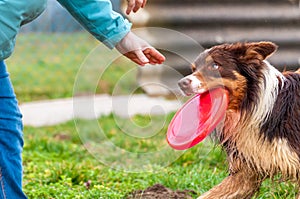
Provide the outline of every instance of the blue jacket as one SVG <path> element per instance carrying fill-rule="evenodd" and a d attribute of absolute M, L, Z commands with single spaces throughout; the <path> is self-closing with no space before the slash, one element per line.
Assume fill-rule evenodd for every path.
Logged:
<path fill-rule="evenodd" d="M 113 48 L 130 30 L 131 24 L 119 14 L 113 11 L 112 10 L 111 2 L 108 0 L 58 0 L 59 3 L 66 8 L 75 19 L 96 38 L 110 48 Z M 15 44 L 16 36 L 21 26 L 31 21 L 41 14 L 44 10 L 46 8 L 47 0 L 0 0 L 0 60 L 3 60 L 10 56 L 13 51 Z"/>

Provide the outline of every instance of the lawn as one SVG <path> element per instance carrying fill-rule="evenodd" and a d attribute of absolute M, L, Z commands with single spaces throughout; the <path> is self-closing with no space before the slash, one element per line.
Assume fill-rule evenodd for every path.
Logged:
<path fill-rule="evenodd" d="M 145 170 L 144 172 L 126 172 L 106 166 L 102 161 L 96 158 L 86 150 L 79 137 L 73 121 L 63 124 L 51 127 L 36 128 L 28 127 L 25 128 L 25 140 L 26 142 L 23 154 L 24 162 L 24 190 L 30 198 L 70 198 L 88 198 L 92 199 L 97 198 L 109 198 L 114 199 L 126 197 L 131 191 L 139 189 L 144 189 L 157 183 L 160 183 L 174 190 L 183 190 L 187 189 L 196 191 L 199 195 L 220 182 L 227 176 L 227 166 L 224 154 L 220 149 L 208 140 L 188 150 L 169 166 L 151 165 L 151 172 Z M 112 143 L 127 150 L 140 153 L 142 157 L 144 152 L 158 150 L 157 146 L 165 142 L 164 135 L 166 126 L 152 139 L 152 143 L 142 139 L 124 139 L 125 136 L 123 131 L 115 125 L 114 116 L 109 116 L 100 118 L 98 121 L 102 126 Z M 263 199 L 271 199 L 294 198 L 295 192 L 293 185 L 286 183 L 279 184 L 268 181 L 264 183 L 260 193 L 256 198 Z M 87 128 L 87 133 L 91 132 L 89 121 L 77 121 Z M 132 119 L 148 121 L 145 116 L 137 116 Z M 100 145 L 103 143 L 99 142 L 96 144 Z M 97 136 L 97 131 L 93 131 Z M 172 114 L 167 117 L 171 118 Z"/>
<path fill-rule="evenodd" d="M 29 101 L 45 99 L 51 99 L 67 97 L 72 97 L 76 78 L 81 70 L 90 72 L 84 76 L 94 81 L 92 86 L 96 88 L 92 93 L 112 93 L 114 84 L 121 76 L 136 66 L 125 58 L 121 57 L 106 65 L 101 65 L 103 61 L 106 57 L 109 51 L 108 49 L 86 33 L 76 33 L 74 34 L 20 34 L 17 39 L 15 51 L 11 57 L 6 61 L 17 96 L 20 103 Z M 126 82 L 125 86 L 129 87 L 136 82 Z M 102 69 L 103 75 L 98 79 L 100 74 L 99 69 Z"/>
<path fill-rule="evenodd" d="M 36 128 L 26 126 L 24 130 L 25 143 L 23 155 L 24 167 L 24 190 L 28 197 L 39 199 L 43 198 L 50 199 L 96 198 L 113 199 L 123 198 L 133 190 L 145 188 L 158 183 L 175 190 L 192 189 L 199 195 L 218 183 L 228 175 L 225 155 L 219 147 L 208 139 L 204 142 L 186 151 L 169 165 L 164 165 L 164 158 L 156 164 L 143 165 L 142 171 L 136 172 L 130 172 L 130 159 L 126 160 L 121 152 L 118 159 L 114 156 L 110 156 L 109 150 L 101 149 L 92 154 L 86 149 L 92 146 L 106 146 L 106 142 L 99 139 L 104 136 L 114 145 L 138 155 L 142 163 L 145 154 L 157 151 L 164 147 L 168 147 L 165 138 L 166 127 L 174 113 L 163 118 L 167 122 L 153 137 L 141 139 L 128 136 L 116 123 L 114 115 L 102 117 L 95 121 L 89 121 L 81 120 L 68 122 L 57 126 Z M 44 99 L 52 99 L 62 97 L 72 97 L 75 78 L 84 60 L 99 43 L 86 34 L 78 33 L 79 34 L 47 35 L 43 34 L 25 35 L 19 35 L 15 54 L 7 62 L 18 98 L 22 102 Z M 112 65 L 101 80 L 96 84 L 94 92 L 99 93 L 113 93 L 114 83 L 134 66 L 126 60 L 117 59 Z M 259 195 L 254 198 L 270 199 L 294 198 L 295 192 L 294 186 L 288 183 L 281 183 L 265 181 Z M 148 116 L 140 115 L 120 122 L 126 124 L 135 122 L 136 125 L 132 127 L 132 131 L 145 128 L 151 120 Z M 133 77 L 126 84 L 124 90 L 128 89 L 135 83 Z M 118 167 L 120 159 L 124 159 L 123 166 L 127 167 L 125 171 Z M 99 134 L 99 129 L 94 127 L 96 123 L 103 129 L 104 135 Z M 93 70 L 86 76 L 94 78 Z M 162 119 L 158 117 L 151 121 L 157 121 Z M 155 156 L 152 157 L 155 163 Z"/>
<path fill-rule="evenodd" d="M 214 184 L 220 181 L 221 177 L 226 176 L 224 157 L 221 151 L 217 147 L 213 150 L 209 147 L 198 146 L 188 151 L 170 166 L 166 167 L 155 165 L 155 172 L 141 172 L 131 173 L 109 168 L 89 154 L 86 149 L 82 145 L 73 122 L 52 127 L 35 128 L 29 127 L 25 128 L 25 137 L 26 143 L 23 154 L 25 167 L 24 178 L 24 189 L 30 198 L 122 198 L 134 189 L 143 189 L 156 183 L 160 183 L 174 189 L 190 189 L 202 192 Z M 114 144 L 121 146 L 127 150 L 131 150 L 132 145 L 136 145 L 132 151 L 141 152 L 157 150 L 155 143 L 160 143 L 165 142 L 163 135 L 166 129 L 162 129 L 159 136 L 155 136 L 153 142 L 148 142 L 144 140 L 137 141 L 132 139 L 124 140 L 124 134 L 115 124 L 114 117 L 111 115 L 98 120 L 104 127 L 106 134 Z M 79 121 L 83 125 L 89 126 L 89 121 Z M 85 183 L 90 180 L 91 184 L 88 188 Z M 136 119 L 141 120 L 142 116 L 137 116 Z"/>

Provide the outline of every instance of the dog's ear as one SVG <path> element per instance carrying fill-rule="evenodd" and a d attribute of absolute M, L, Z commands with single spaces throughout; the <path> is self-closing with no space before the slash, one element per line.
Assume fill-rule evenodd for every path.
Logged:
<path fill-rule="evenodd" d="M 277 45 L 271 42 L 267 42 L 263 41 L 265 42 L 258 42 L 248 43 L 246 44 L 247 48 L 245 55 L 246 57 L 250 56 L 249 57 L 255 56 L 259 58 L 260 60 L 264 60 L 268 57 L 272 55 L 277 49 Z"/>

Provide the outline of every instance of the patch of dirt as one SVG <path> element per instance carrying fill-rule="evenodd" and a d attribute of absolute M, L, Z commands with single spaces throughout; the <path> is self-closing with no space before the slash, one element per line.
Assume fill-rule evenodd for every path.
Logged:
<path fill-rule="evenodd" d="M 59 134 L 56 134 L 52 137 L 55 137 L 53 138 L 60 141 L 71 140 L 71 136 L 67 134 L 61 133 L 57 133 Z"/>
<path fill-rule="evenodd" d="M 196 193 L 195 191 L 191 190 L 186 190 L 180 191 L 178 190 L 174 191 L 160 184 L 156 184 L 144 190 L 138 190 L 134 191 L 127 196 L 127 199 L 193 199 L 192 195 L 195 195 Z"/>

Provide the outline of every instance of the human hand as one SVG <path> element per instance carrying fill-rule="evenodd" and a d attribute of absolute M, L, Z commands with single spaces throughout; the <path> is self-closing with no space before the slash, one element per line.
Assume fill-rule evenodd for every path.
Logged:
<path fill-rule="evenodd" d="M 132 12 L 130 11 L 137 12 L 140 8 L 144 8 L 147 2 L 147 0 L 127 0 L 127 5 L 126 14 L 128 15 Z"/>
<path fill-rule="evenodd" d="M 147 42 L 140 38 L 130 31 L 116 46 L 116 49 L 125 56 L 131 60 L 139 65 L 143 66 L 146 64 L 160 64 L 165 61 L 165 57 L 159 52 L 154 48 L 147 43 Z"/>

